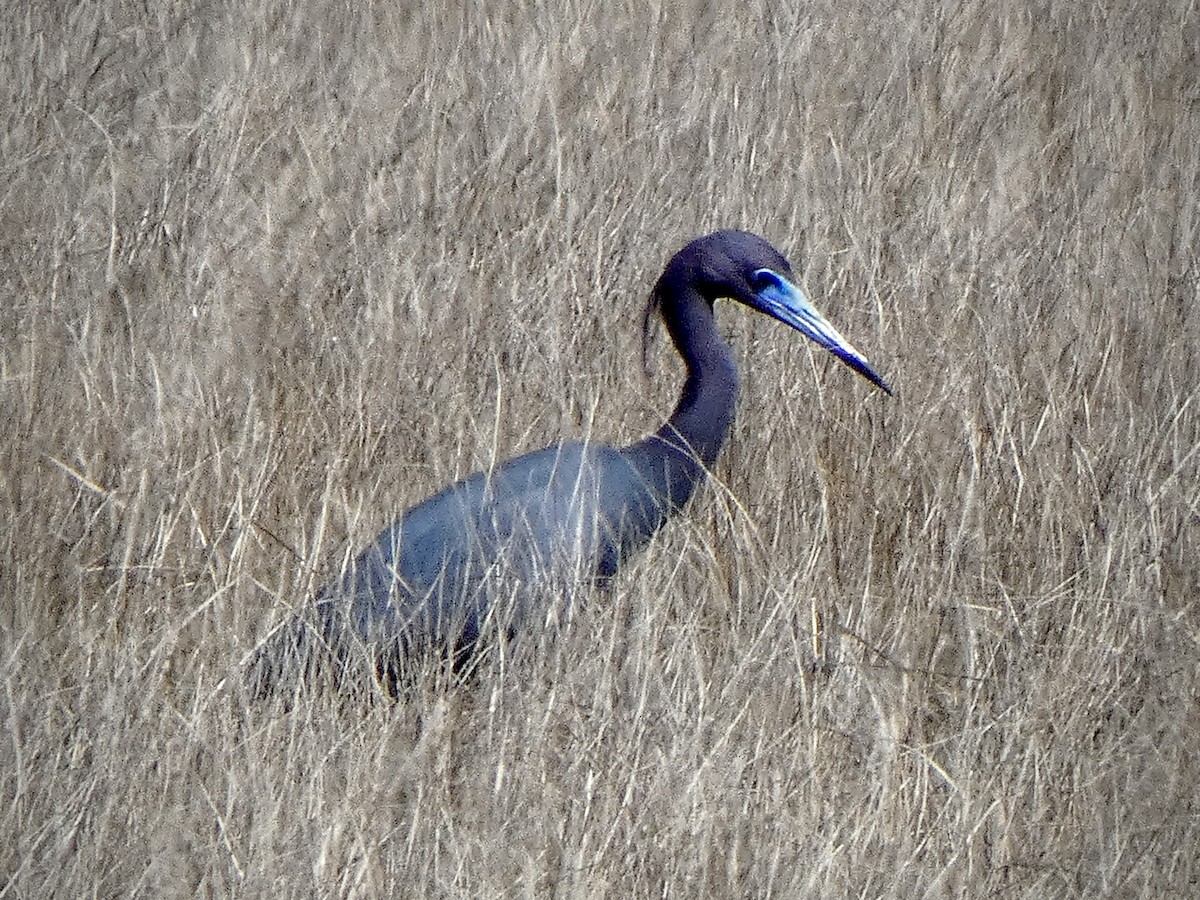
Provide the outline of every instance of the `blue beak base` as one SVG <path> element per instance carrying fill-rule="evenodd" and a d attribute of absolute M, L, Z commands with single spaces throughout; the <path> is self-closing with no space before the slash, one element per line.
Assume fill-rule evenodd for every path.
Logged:
<path fill-rule="evenodd" d="M 753 296 L 753 306 L 761 312 L 797 330 L 834 355 L 849 367 L 890 395 L 893 390 L 873 369 L 862 354 L 857 351 L 812 304 L 802 290 L 788 279 L 771 269 L 760 269 L 753 273 L 756 283 L 766 283 Z"/>

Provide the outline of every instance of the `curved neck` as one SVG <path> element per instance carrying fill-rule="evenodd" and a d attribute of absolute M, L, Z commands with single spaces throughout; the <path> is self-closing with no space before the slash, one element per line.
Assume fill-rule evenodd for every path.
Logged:
<path fill-rule="evenodd" d="M 730 349 L 716 329 L 712 303 L 688 286 L 660 285 L 661 312 L 673 342 L 685 363 L 687 375 L 681 396 L 671 416 L 655 433 L 627 449 L 627 454 L 650 484 L 673 507 L 678 508 L 689 498 L 706 471 L 714 462 L 727 437 L 734 415 L 738 390 L 738 377 Z"/>
<path fill-rule="evenodd" d="M 656 433 L 656 437 L 686 449 L 707 467 L 713 464 L 728 435 L 735 409 L 738 390 L 738 378 L 731 351 L 716 328 L 712 304 L 693 290 L 685 289 L 663 299 L 663 316 L 672 339 L 686 366 L 687 376 L 681 396 L 670 418 Z"/>

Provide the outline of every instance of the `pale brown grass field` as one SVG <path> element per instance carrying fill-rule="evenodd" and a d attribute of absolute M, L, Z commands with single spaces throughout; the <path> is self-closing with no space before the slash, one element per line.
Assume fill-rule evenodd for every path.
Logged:
<path fill-rule="evenodd" d="M 149 2 L 9 5 L 0 28 L 0 376 L 0 897 L 1192 897 L 1200 893 L 1200 55 L 1200 15 L 1187 3 L 850 3 L 480 4 Z M 898 390 L 890 399 L 786 329 L 731 305 L 718 311 L 744 373 L 738 421 L 712 482 L 606 595 L 587 596 L 561 633 L 528 635 L 515 655 L 459 689 L 436 677 L 396 707 L 317 690 L 295 709 L 247 705 L 240 667 L 258 640 L 397 513 L 459 475 L 567 436 L 626 443 L 658 425 L 679 390 L 679 368 L 660 334 L 642 372 L 640 313 L 660 266 L 685 240 L 718 227 L 748 227 L 785 248 L 817 303 Z"/>

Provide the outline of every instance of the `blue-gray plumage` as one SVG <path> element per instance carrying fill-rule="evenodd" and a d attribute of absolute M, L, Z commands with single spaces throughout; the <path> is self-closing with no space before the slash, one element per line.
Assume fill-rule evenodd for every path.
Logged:
<path fill-rule="evenodd" d="M 799 330 L 888 393 L 888 385 L 804 297 L 784 256 L 762 237 L 742 231 L 721 231 L 690 242 L 671 259 L 652 293 L 647 315 L 657 310 L 686 366 L 686 380 L 678 404 L 666 423 L 647 438 L 624 448 L 571 442 L 530 453 L 464 479 L 409 510 L 356 559 L 339 578 L 319 592 L 314 606 L 273 633 L 257 651 L 248 676 L 254 694 L 264 696 L 323 657 L 344 671 L 367 660 L 389 689 L 413 653 L 434 648 L 459 663 L 470 658 L 482 635 L 493 629 L 511 634 L 532 615 L 531 606 L 569 596 L 574 585 L 604 583 L 688 501 L 725 442 L 735 410 L 739 379 L 731 353 L 715 326 L 713 306 L 719 297 L 736 300 Z"/>

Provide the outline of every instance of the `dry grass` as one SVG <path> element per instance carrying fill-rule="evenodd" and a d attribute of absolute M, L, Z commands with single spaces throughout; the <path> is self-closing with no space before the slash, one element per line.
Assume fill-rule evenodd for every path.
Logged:
<path fill-rule="evenodd" d="M 0 466 L 0 897 L 330 896 L 1167 897 L 1200 891 L 1200 295 L 1199 19 L 1170 3 L 967 4 L 914 0 L 887 14 L 874 3 L 751 4 L 730 15 L 696 4 L 450 4 L 409 15 L 392 4 L 103 2 L 9 11 L 1 28 L 0 407 L 7 430 Z M 429 689 L 401 708 L 356 708 L 326 694 L 291 712 L 246 709 L 238 666 L 259 635 L 398 511 L 458 475 L 570 434 L 623 443 L 659 423 L 679 383 L 660 341 L 649 383 L 639 370 L 638 312 L 660 265 L 683 240 L 718 226 L 751 227 L 787 248 L 814 297 L 899 391 L 891 401 L 781 327 L 731 308 L 721 318 L 744 368 L 742 408 L 714 486 L 624 575 L 612 597 L 595 597 L 556 640 L 535 639 L 468 690 Z"/>

